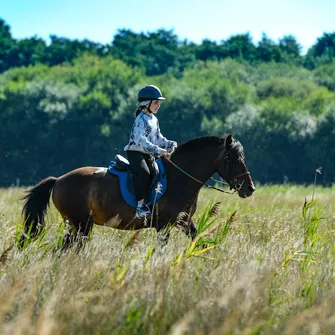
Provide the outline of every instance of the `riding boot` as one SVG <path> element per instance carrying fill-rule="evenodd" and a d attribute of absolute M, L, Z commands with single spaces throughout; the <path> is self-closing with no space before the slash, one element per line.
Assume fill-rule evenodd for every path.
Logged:
<path fill-rule="evenodd" d="M 147 206 L 143 203 L 136 208 L 136 213 L 135 217 L 141 219 L 142 219 L 151 215 L 151 212 L 148 206 Z"/>

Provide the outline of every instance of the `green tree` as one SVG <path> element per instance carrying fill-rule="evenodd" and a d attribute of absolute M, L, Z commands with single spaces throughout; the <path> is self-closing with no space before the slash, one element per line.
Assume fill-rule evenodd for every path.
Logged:
<path fill-rule="evenodd" d="M 312 140 L 307 143 L 305 147 L 306 167 L 304 173 L 312 178 L 315 168 L 322 166 L 322 174 L 320 177 L 325 185 L 333 185 L 335 176 L 334 174 L 335 168 L 334 158 L 335 152 L 335 103 L 328 107 L 328 112 L 318 119 L 317 129 Z"/>
<path fill-rule="evenodd" d="M 317 39 L 317 43 L 313 46 L 312 51 L 313 55 L 318 57 L 322 56 L 326 56 L 330 58 L 334 58 L 335 54 L 335 32 L 331 33 L 324 33 L 323 36 Z"/>
<path fill-rule="evenodd" d="M 256 48 L 252 41 L 252 39 L 249 33 L 244 34 L 239 34 L 232 36 L 225 41 L 222 46 L 222 53 L 223 57 L 229 57 L 235 59 L 242 60 L 246 60 L 250 62 L 254 62 L 256 55 Z"/>
<path fill-rule="evenodd" d="M 51 35 L 50 38 L 51 41 L 49 46 L 45 49 L 41 56 L 42 63 L 52 66 L 60 64 L 66 62 L 71 62 L 85 53 L 96 54 L 102 56 L 104 48 L 100 44 L 91 42 L 87 40 L 81 41 L 77 40 L 73 40 L 63 37 L 59 37 L 55 35 Z"/>
<path fill-rule="evenodd" d="M 211 41 L 208 39 L 204 39 L 201 44 L 196 49 L 196 58 L 199 60 L 205 61 L 210 60 L 219 60 L 220 58 L 220 48 L 217 44 L 216 42 Z"/>
<path fill-rule="evenodd" d="M 301 102 L 308 97 L 309 94 L 319 87 L 311 80 L 297 80 L 296 78 L 278 77 L 265 80 L 259 82 L 256 88 L 257 93 L 258 97 L 262 100 L 272 97 L 276 98 L 285 97 L 291 97 L 297 101 L 297 102 Z"/>
<path fill-rule="evenodd" d="M 292 35 L 287 35 L 280 39 L 279 40 L 279 48 L 281 52 L 283 59 L 284 62 L 287 63 L 298 64 L 302 63 L 302 59 L 301 52 L 302 48 L 295 37 Z"/>
<path fill-rule="evenodd" d="M 222 126 L 221 132 L 230 133 L 234 134 L 241 142 L 244 146 L 247 162 L 252 175 L 255 180 L 265 183 L 272 183 L 295 182 L 301 183 L 310 182 L 308 171 L 310 164 L 306 155 L 306 144 L 313 140 L 317 127 L 317 119 L 307 114 L 304 115 L 298 112 L 286 113 L 282 110 L 286 108 L 283 106 L 277 110 L 271 110 L 258 108 L 248 105 L 242 108 L 237 112 L 230 115 Z"/>
<path fill-rule="evenodd" d="M 277 45 L 269 38 L 267 36 L 264 32 L 262 38 L 259 42 L 257 48 L 257 59 L 263 62 L 270 62 L 275 61 L 273 62 L 278 62 L 282 61 L 282 55 L 280 47 Z"/>
<path fill-rule="evenodd" d="M 322 37 L 318 38 L 316 43 L 309 49 L 305 59 L 304 65 L 308 68 L 313 69 L 319 66 L 332 63 L 335 56 L 335 32 L 331 33 L 324 33 Z"/>
<path fill-rule="evenodd" d="M 145 34 L 143 33 L 137 34 L 127 29 L 121 29 L 114 37 L 111 50 L 113 56 L 122 60 L 128 65 L 135 66 L 145 71 L 148 76 L 158 75 L 166 72 L 171 68 L 184 67 L 187 61 L 191 61 L 195 58 L 190 57 L 189 52 L 185 52 L 187 48 L 187 42 L 179 42 L 177 37 L 172 30 L 168 30 L 160 29 L 154 32 Z M 183 49 L 184 52 L 179 51 Z"/>
<path fill-rule="evenodd" d="M 168 131 L 171 129 L 172 138 L 180 138 L 184 141 L 191 138 L 207 134 L 212 136 L 212 130 L 204 125 L 203 121 L 205 117 L 209 121 L 216 118 L 223 121 L 230 114 L 236 111 L 242 106 L 247 103 L 254 100 L 254 96 L 253 92 L 245 82 L 247 79 L 247 75 L 244 71 L 244 66 L 230 59 L 222 62 L 198 62 L 192 68 L 188 68 L 184 73 L 181 79 L 175 80 L 170 83 L 166 95 L 172 97 L 166 102 L 168 113 L 161 114 L 159 118 L 166 122 Z"/>
<path fill-rule="evenodd" d="M 15 45 L 16 41 L 12 38 L 10 30 L 10 28 L 0 16 L 0 73 L 5 71 L 6 70 L 10 67 L 10 54 L 12 49 Z"/>
<path fill-rule="evenodd" d="M 281 63 L 277 63 L 271 62 L 273 63 L 259 63 L 255 66 L 246 66 L 245 68 L 248 74 L 249 83 L 254 86 L 258 86 L 261 81 L 271 79 L 278 77 L 286 78 L 290 78 L 294 79 L 298 81 L 312 80 L 313 76 L 311 71 L 303 67 L 291 64 Z"/>
<path fill-rule="evenodd" d="M 9 57 L 8 66 L 11 67 L 15 67 L 35 65 L 42 61 L 42 55 L 44 54 L 47 47 L 45 41 L 36 37 L 31 38 L 19 40 L 12 48 L 9 53 Z"/>
<path fill-rule="evenodd" d="M 79 166 L 86 165 L 107 165 L 118 144 L 118 134 L 124 131 L 124 125 L 114 123 L 114 116 L 124 102 L 129 100 L 129 92 L 142 76 L 119 60 L 108 57 L 101 58 L 87 55 L 75 61 L 74 65 L 60 66 L 55 66 L 45 71 L 45 66 L 40 66 L 9 70 L 0 77 L 1 86 L 0 95 L 0 136 L 2 164 L 0 170 L 3 182 L 9 183 L 14 182 L 17 177 L 24 183 L 33 183 L 49 174 L 59 175 Z"/>
<path fill-rule="evenodd" d="M 333 60 L 331 64 L 328 64 L 320 66 L 313 71 L 313 75 L 314 79 L 318 85 L 321 85 L 327 87 L 330 91 L 335 91 L 335 60 Z"/>

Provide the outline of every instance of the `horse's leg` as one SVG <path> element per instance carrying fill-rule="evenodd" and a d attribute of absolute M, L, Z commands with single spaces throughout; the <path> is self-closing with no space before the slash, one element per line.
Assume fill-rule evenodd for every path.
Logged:
<path fill-rule="evenodd" d="M 78 242 L 78 246 L 77 251 L 78 251 L 85 245 L 88 240 L 88 237 L 92 230 L 93 226 L 92 214 L 92 210 L 91 209 L 89 213 L 86 217 L 86 221 L 85 219 L 80 221 L 79 228 L 77 234 L 78 238 L 79 238 Z"/>
<path fill-rule="evenodd" d="M 170 236 L 171 225 L 169 223 L 168 225 L 158 228 L 159 229 L 156 228 L 158 235 L 159 244 L 166 245 Z M 193 240 L 194 240 L 197 234 L 197 229 L 192 219 L 190 219 L 189 218 L 188 227 L 185 231 L 184 229 L 185 234 L 191 238 Z"/>
<path fill-rule="evenodd" d="M 188 224 L 188 229 L 184 231 L 186 235 L 191 237 L 192 241 L 196 238 L 197 234 L 197 229 L 192 219 L 190 217 Z M 204 249 L 208 247 L 207 246 L 209 245 L 205 244 L 200 248 Z"/>
<path fill-rule="evenodd" d="M 188 227 L 185 232 L 186 235 L 191 237 L 192 240 L 194 240 L 197 234 L 197 229 L 192 219 L 190 219 L 189 218 Z"/>
<path fill-rule="evenodd" d="M 63 240 L 62 250 L 66 250 L 75 243 L 77 243 L 77 252 L 84 246 L 88 239 L 88 236 L 92 230 L 93 224 L 91 217 L 91 212 L 85 220 L 83 219 L 81 220 L 69 218 L 66 221 L 66 231 Z"/>
<path fill-rule="evenodd" d="M 160 245 L 164 247 L 165 246 L 167 245 L 169 237 L 170 237 L 170 232 L 168 231 L 161 231 L 159 232 L 158 233 L 158 241 Z"/>
<path fill-rule="evenodd" d="M 158 243 L 162 246 L 166 246 L 169 238 L 170 236 L 171 225 L 169 224 L 161 226 L 160 225 L 156 225 L 156 229 L 157 233 Z"/>
<path fill-rule="evenodd" d="M 62 245 L 61 250 L 64 251 L 68 249 L 73 243 L 74 242 L 74 238 L 73 231 L 72 233 L 73 228 L 69 221 L 69 220 L 66 219 L 64 222 L 65 222 L 65 233 L 64 233 Z"/>

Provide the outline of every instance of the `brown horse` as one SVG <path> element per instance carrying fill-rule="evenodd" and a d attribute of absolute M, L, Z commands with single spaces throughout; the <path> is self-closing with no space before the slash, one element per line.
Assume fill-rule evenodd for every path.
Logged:
<path fill-rule="evenodd" d="M 87 237 L 94 224 L 125 230 L 134 230 L 153 226 L 158 232 L 176 222 L 178 216 L 182 213 L 188 213 L 186 234 L 194 238 L 197 231 L 192 219 L 196 209 L 198 194 L 201 188 L 212 175 L 217 172 L 242 198 L 250 197 L 255 189 L 251 176 L 247 169 L 242 145 L 230 135 L 223 137 L 216 137 L 212 136 L 196 138 L 178 146 L 169 159 L 162 158 L 167 178 L 167 189 L 154 208 L 154 225 L 150 225 L 144 219 L 135 219 L 135 209 L 128 205 L 122 198 L 118 177 L 108 172 L 106 168 L 92 167 L 81 167 L 57 178 L 53 177 L 48 177 L 29 190 L 26 196 L 23 211 L 25 222 L 24 232 L 21 237 L 19 244 L 23 245 L 27 237 L 32 238 L 38 235 L 43 228 L 45 214 L 48 206 L 51 193 L 54 204 L 66 223 L 72 227 L 71 232 L 67 232 L 63 241 L 64 248 L 71 244 L 78 236 Z"/>

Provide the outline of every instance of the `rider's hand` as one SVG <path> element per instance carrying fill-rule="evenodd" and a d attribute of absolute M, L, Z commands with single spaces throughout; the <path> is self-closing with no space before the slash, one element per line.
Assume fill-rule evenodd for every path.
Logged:
<path fill-rule="evenodd" d="M 167 151 L 164 150 L 164 151 L 160 153 L 160 157 L 167 157 Z"/>
<path fill-rule="evenodd" d="M 172 146 L 171 147 L 167 149 L 167 152 L 170 154 L 172 154 L 177 147 L 177 142 L 173 142 Z"/>

